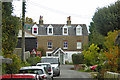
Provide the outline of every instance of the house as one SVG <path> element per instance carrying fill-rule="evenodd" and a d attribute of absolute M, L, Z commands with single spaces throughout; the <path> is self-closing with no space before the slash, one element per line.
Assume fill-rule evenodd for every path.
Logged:
<path fill-rule="evenodd" d="M 85 24 L 71 24 L 71 16 L 67 17 L 67 24 L 46 24 L 42 23 L 44 22 L 43 20 L 43 16 L 40 16 L 39 24 L 37 24 L 26 26 L 28 25 L 24 26 L 27 28 L 25 30 L 30 33 L 36 36 L 37 36 L 37 48 L 41 48 L 45 50 L 46 52 L 46 56 L 59 56 L 61 64 L 65 64 L 65 61 L 72 62 L 72 54 L 77 54 L 82 52 L 83 50 L 83 46 L 87 44 L 88 42 L 88 33 L 87 28 Z M 30 31 L 28 28 L 28 27 L 31 29 Z"/>

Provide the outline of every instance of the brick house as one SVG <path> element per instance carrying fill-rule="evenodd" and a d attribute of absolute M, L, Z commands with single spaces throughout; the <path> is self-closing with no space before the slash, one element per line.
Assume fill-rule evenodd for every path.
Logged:
<path fill-rule="evenodd" d="M 88 33 L 87 28 L 85 24 L 71 24 L 71 16 L 67 17 L 67 24 L 44 24 L 43 22 L 43 18 L 44 17 L 40 16 L 39 24 L 29 25 L 30 26 L 25 26 L 26 28 L 25 30 L 30 33 L 32 33 L 32 34 L 37 36 L 37 48 L 43 48 L 46 52 L 46 56 L 59 56 L 61 64 L 65 64 L 65 61 L 72 62 L 72 54 L 74 54 L 81 53 L 83 50 L 83 46 L 88 43 Z M 28 30 L 28 27 L 32 27 L 30 29 L 32 30 Z"/>

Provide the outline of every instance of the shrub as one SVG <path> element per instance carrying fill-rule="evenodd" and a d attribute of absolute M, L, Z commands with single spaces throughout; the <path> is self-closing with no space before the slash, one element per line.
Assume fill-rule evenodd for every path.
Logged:
<path fill-rule="evenodd" d="M 37 64 L 38 62 L 40 62 L 41 58 L 38 56 L 35 57 L 35 59 L 33 59 L 34 57 L 29 57 L 27 60 L 28 63 L 29 63 L 30 65 L 34 65 Z M 33 61 L 34 60 L 34 61 Z"/>
<path fill-rule="evenodd" d="M 84 58 L 83 54 L 73 54 L 72 57 L 73 64 L 83 64 L 84 62 Z"/>
<path fill-rule="evenodd" d="M 72 65 L 73 65 L 73 63 L 66 61 L 65 60 L 65 64 Z"/>
<path fill-rule="evenodd" d="M 13 74 L 18 73 L 18 72 L 21 67 L 21 61 L 18 55 L 17 57 L 17 54 L 8 54 L 7 57 L 8 58 L 12 59 L 12 63 L 11 64 L 7 64 L 3 63 L 3 74 L 11 74 L 12 73 Z"/>

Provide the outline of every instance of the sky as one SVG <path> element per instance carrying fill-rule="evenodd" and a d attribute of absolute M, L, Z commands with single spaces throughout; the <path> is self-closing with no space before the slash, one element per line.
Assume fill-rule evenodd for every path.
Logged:
<path fill-rule="evenodd" d="M 71 24 L 86 24 L 87 26 L 88 27 L 92 21 L 92 20 L 94 14 L 97 10 L 97 8 L 107 7 L 107 6 L 116 2 L 118 0 L 26 0 L 26 11 L 25 16 L 31 18 L 36 22 L 38 23 L 39 21 L 40 15 L 43 16 L 44 24 L 66 24 L 67 18 L 67 17 L 71 16 Z M 13 15 L 15 15 L 19 17 L 23 16 L 22 15 L 22 0 L 16 0 L 14 1 L 13 2 L 14 11 Z"/>

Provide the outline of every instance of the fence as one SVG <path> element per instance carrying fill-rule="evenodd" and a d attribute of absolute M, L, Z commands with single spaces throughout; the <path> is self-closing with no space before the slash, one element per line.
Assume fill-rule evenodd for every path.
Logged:
<path fill-rule="evenodd" d="M 22 52 L 21 54 L 21 48 L 15 48 L 15 51 L 14 49 L 13 53 L 17 53 L 17 54 L 21 60 L 21 56 Z M 29 58 L 30 57 L 30 53 L 31 52 L 27 51 L 25 53 L 25 60 Z"/>
<path fill-rule="evenodd" d="M 111 79 L 120 80 L 120 74 L 119 73 L 115 73 L 107 71 L 107 72 L 104 73 L 104 78 L 106 78 L 108 80 L 107 78 Z"/>

